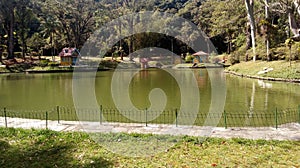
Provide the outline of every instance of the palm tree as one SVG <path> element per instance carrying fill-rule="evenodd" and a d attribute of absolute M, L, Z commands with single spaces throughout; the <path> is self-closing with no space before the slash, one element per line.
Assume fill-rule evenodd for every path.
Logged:
<path fill-rule="evenodd" d="M 50 16 L 45 16 L 47 17 L 42 20 L 41 19 L 42 26 L 41 30 L 42 29 L 41 33 L 43 38 L 49 38 L 48 42 L 47 40 L 48 45 L 50 45 L 51 51 L 52 61 L 55 61 L 54 56 L 54 51 L 56 48 L 54 44 L 55 38 L 55 37 L 58 33 L 57 28 L 58 30 L 59 24 L 59 22 L 52 17 Z"/>

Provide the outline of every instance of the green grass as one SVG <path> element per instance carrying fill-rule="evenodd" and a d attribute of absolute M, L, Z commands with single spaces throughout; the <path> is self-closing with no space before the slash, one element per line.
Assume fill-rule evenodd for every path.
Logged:
<path fill-rule="evenodd" d="M 248 62 L 244 62 L 236 64 L 232 66 L 227 69 L 229 71 L 233 71 L 241 74 L 248 75 L 256 76 L 269 77 L 276 78 L 295 79 L 300 79 L 300 62 L 298 61 L 293 61 L 291 66 L 290 66 L 288 61 L 274 61 L 268 62 L 264 61 L 260 61 L 252 62 L 254 61 L 250 61 Z M 264 70 L 262 69 L 266 67 L 267 68 L 273 68 L 274 70 L 265 74 L 259 75 L 258 76 L 258 72 Z"/>
<path fill-rule="evenodd" d="M 86 133 L 74 132 L 56 132 L 48 130 L 29 130 L 8 128 L 10 129 L 0 128 L 0 167 L 300 167 L 300 141 L 282 141 L 251 140 L 241 139 L 223 139 L 209 138 L 202 142 L 198 138 L 185 136 L 183 137 L 161 136 L 133 134 L 102 134 L 103 139 L 110 139 L 111 142 L 116 142 L 120 139 L 124 140 L 145 139 L 149 138 L 152 139 L 164 139 L 171 140 L 176 143 L 173 147 L 158 154 L 146 157 L 128 157 L 110 152 L 99 144 L 95 142 Z"/>

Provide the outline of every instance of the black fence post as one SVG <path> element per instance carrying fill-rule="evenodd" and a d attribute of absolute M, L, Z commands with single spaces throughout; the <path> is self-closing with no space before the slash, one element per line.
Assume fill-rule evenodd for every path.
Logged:
<path fill-rule="evenodd" d="M 176 127 L 178 127 L 178 111 L 179 110 L 175 109 L 175 115 L 176 119 L 175 117 L 176 121 Z"/>
<path fill-rule="evenodd" d="M 101 104 L 100 106 L 100 123 L 102 126 L 102 112 L 103 108 Z"/>
<path fill-rule="evenodd" d="M 298 107 L 298 122 L 300 125 L 300 104 Z"/>
<path fill-rule="evenodd" d="M 46 129 L 48 129 L 48 112 L 46 110 Z"/>
<path fill-rule="evenodd" d="M 59 106 L 56 107 L 57 113 L 58 124 L 60 124 L 60 111 Z"/>
<path fill-rule="evenodd" d="M 276 107 L 275 112 L 275 126 L 277 130 L 278 128 L 278 111 Z"/>
<path fill-rule="evenodd" d="M 229 128 L 227 126 L 227 114 L 225 110 L 224 111 L 224 119 L 225 129 Z"/>
<path fill-rule="evenodd" d="M 145 112 L 145 117 L 146 121 L 145 119 L 146 124 L 146 128 L 148 126 L 147 117 L 147 115 L 148 111 L 146 107 Z"/>
<path fill-rule="evenodd" d="M 5 126 L 7 129 L 8 125 L 7 120 L 7 115 L 6 108 L 4 108 L 4 112 L 5 122 Z"/>

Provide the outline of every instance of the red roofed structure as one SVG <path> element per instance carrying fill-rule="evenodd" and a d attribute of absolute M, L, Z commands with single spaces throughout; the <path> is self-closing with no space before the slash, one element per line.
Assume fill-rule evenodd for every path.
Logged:
<path fill-rule="evenodd" d="M 80 55 L 79 51 L 75 48 L 63 48 L 61 52 L 60 51 L 59 55 L 61 59 L 61 65 L 63 66 L 67 66 L 76 65 L 77 60 L 79 59 Z"/>

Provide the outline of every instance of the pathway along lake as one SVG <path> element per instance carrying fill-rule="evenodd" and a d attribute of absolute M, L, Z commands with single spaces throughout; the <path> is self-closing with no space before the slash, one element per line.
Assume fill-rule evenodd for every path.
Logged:
<path fill-rule="evenodd" d="M 54 73 L 52 74 L 4 74 L 0 75 L 0 108 L 4 108 L 18 110 L 43 110 L 52 109 L 57 106 L 74 107 L 72 93 L 72 89 L 73 73 Z M 278 82 L 262 81 L 252 79 L 242 78 L 230 75 L 226 75 L 226 95 L 225 110 L 229 113 L 236 113 L 240 114 L 249 113 L 249 111 L 271 112 L 277 109 L 286 109 L 290 108 L 297 109 L 300 102 L 300 84 Z M 175 79 L 166 71 L 159 69 L 140 70 L 132 79 L 128 90 L 132 102 L 137 108 L 144 109 L 150 106 L 150 102 L 148 96 L 150 91 L 155 88 L 160 88 L 165 92 L 167 99 L 166 109 L 172 109 L 179 108 L 181 100 L 181 95 L 179 87 Z M 111 83 L 113 74 L 118 72 L 110 71 L 102 71 L 97 73 L 95 80 L 97 102 L 105 107 L 115 108 L 111 94 Z M 203 69 L 194 69 L 193 72 L 196 78 L 200 96 L 200 113 L 207 113 L 211 102 L 211 82 L 207 70 Z M 183 72 L 188 70 L 178 70 Z"/>

